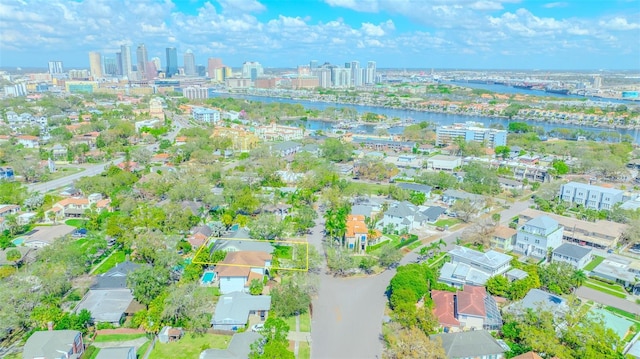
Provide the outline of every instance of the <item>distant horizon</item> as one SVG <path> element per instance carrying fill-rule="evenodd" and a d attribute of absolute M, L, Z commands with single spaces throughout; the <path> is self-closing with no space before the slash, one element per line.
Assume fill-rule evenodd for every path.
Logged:
<path fill-rule="evenodd" d="M 45 67 L 49 61 L 62 60 L 67 68 L 89 68 L 88 53 L 94 51 L 113 58 L 123 44 L 131 45 L 131 63 L 136 64 L 136 45 L 145 43 L 148 59 L 159 57 L 163 67 L 166 63 L 165 48 L 176 47 L 178 64 L 182 65 L 185 51 L 192 50 L 196 63 L 205 64 L 209 57 L 221 58 L 224 64 L 241 64 L 245 61 L 258 61 L 266 68 L 289 68 L 315 60 L 340 65 L 348 61 L 376 61 L 379 68 L 523 69 L 537 69 L 542 71 L 615 70 L 640 69 L 640 0 L 593 1 L 575 0 L 339 0 L 140 0 L 133 2 L 122 0 L 52 0 L 44 2 L 32 0 L 5 0 L 0 3 L 0 16 L 5 25 L 0 30 L 0 67 Z"/>

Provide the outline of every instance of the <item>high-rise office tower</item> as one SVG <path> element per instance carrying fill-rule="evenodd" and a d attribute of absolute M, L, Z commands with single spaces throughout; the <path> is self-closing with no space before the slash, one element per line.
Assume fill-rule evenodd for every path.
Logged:
<path fill-rule="evenodd" d="M 99 52 L 89 52 L 90 71 L 93 78 L 96 79 L 102 78 L 103 76 L 102 66 L 101 55 Z"/>
<path fill-rule="evenodd" d="M 203 65 L 197 65 L 196 68 L 197 75 L 200 77 L 205 77 L 206 75 L 206 67 Z"/>
<path fill-rule="evenodd" d="M 377 77 L 376 70 L 376 62 L 374 61 L 368 61 L 366 71 L 366 75 L 364 80 L 365 84 L 375 84 L 376 82 L 376 75 Z"/>
<path fill-rule="evenodd" d="M 168 78 L 173 76 L 174 75 L 179 73 L 178 67 L 177 56 L 177 49 L 174 47 L 168 47 L 170 48 L 166 48 L 166 71 L 165 76 Z"/>
<path fill-rule="evenodd" d="M 242 73 L 242 77 L 245 78 L 250 78 L 252 82 L 253 81 L 254 81 L 259 77 L 263 75 L 263 68 L 261 64 L 257 62 L 245 62 L 243 65 Z"/>
<path fill-rule="evenodd" d="M 362 86 L 363 83 L 362 78 L 362 73 L 359 62 L 357 61 L 352 61 L 350 66 L 351 72 L 351 84 L 352 86 L 357 87 Z"/>
<path fill-rule="evenodd" d="M 184 54 L 184 72 L 186 76 L 194 76 L 198 73 L 196 73 L 196 68 L 195 57 L 193 53 L 189 48 Z"/>
<path fill-rule="evenodd" d="M 145 45 L 143 44 L 139 44 L 136 50 L 137 70 L 140 79 L 145 79 L 146 77 L 146 65 L 148 61 L 147 50 Z"/>
<path fill-rule="evenodd" d="M 318 60 L 311 60 L 309 66 L 311 70 L 318 68 Z"/>
<path fill-rule="evenodd" d="M 154 61 L 148 61 L 145 68 L 146 69 L 146 73 L 145 75 L 148 80 L 154 79 L 157 75 L 158 71 L 156 66 L 156 62 Z"/>
<path fill-rule="evenodd" d="M 132 66 L 131 49 L 129 45 L 121 45 L 121 62 L 122 76 L 124 76 L 130 79 L 132 70 Z"/>
<path fill-rule="evenodd" d="M 352 82 L 351 79 L 351 69 L 335 67 L 336 68 L 332 68 L 332 76 L 333 87 L 340 87 L 338 88 L 350 87 Z"/>
<path fill-rule="evenodd" d="M 59 74 L 63 73 L 63 62 L 61 61 L 50 61 L 48 62 L 49 74 L 53 75 L 54 74 Z"/>
<path fill-rule="evenodd" d="M 153 57 L 151 60 L 151 62 L 154 62 L 156 70 L 159 71 L 162 69 L 161 61 L 159 57 Z"/>
<path fill-rule="evenodd" d="M 115 57 L 107 57 L 105 56 L 103 60 L 104 68 L 104 74 L 106 75 L 113 76 L 117 76 L 118 74 L 118 67 L 117 62 Z"/>
<path fill-rule="evenodd" d="M 121 76 L 123 76 L 123 70 L 122 57 L 122 53 L 120 52 L 116 52 L 116 62 L 117 70 L 116 75 Z"/>
<path fill-rule="evenodd" d="M 224 66 L 221 58 L 208 58 L 207 69 L 208 74 L 207 75 L 208 77 L 217 81 L 221 81 L 221 79 L 216 78 L 217 69 L 225 67 Z"/>

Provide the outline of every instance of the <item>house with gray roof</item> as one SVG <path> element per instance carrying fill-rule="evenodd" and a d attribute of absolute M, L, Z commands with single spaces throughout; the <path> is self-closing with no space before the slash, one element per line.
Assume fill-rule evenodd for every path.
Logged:
<path fill-rule="evenodd" d="M 487 359 L 501 359 L 505 358 L 504 353 L 508 351 L 510 347 L 500 343 L 493 337 L 489 331 L 483 330 L 477 330 L 473 331 L 469 331 L 431 335 L 430 338 L 434 340 L 439 338 L 445 351 L 447 359 L 464 359 L 468 358 Z"/>
<path fill-rule="evenodd" d="M 532 256 L 538 258 L 545 258 L 547 255 L 548 248 L 556 249 L 562 244 L 563 232 L 563 227 L 559 225 L 558 221 L 546 215 L 542 215 L 532 219 L 519 228 L 516 237 L 516 241 L 514 247 L 514 251 L 521 253 L 527 256 Z"/>
<path fill-rule="evenodd" d="M 566 299 L 554 294 L 538 289 L 531 289 L 522 300 L 513 303 L 505 308 L 504 311 L 519 315 L 524 313 L 528 310 L 543 310 L 552 312 L 554 315 L 558 316 L 564 313 L 568 310 L 568 305 Z"/>
<path fill-rule="evenodd" d="M 410 191 L 415 192 L 424 193 L 427 198 L 430 197 L 431 192 L 432 188 L 431 186 L 415 183 L 404 182 L 400 182 L 396 185 L 401 189 Z"/>
<path fill-rule="evenodd" d="M 98 354 L 95 359 L 137 359 L 135 347 L 131 346 L 129 347 L 115 347 L 101 348 Z"/>
<path fill-rule="evenodd" d="M 421 214 L 427 219 L 425 220 L 429 223 L 435 223 L 439 218 L 442 215 L 446 212 L 446 209 L 442 207 L 438 206 L 432 206 L 423 211 L 422 209 Z"/>
<path fill-rule="evenodd" d="M 272 254 L 275 248 L 267 241 L 262 241 L 250 238 L 249 232 L 244 228 L 239 228 L 238 230 L 222 238 L 218 238 L 214 240 L 210 248 L 210 252 L 221 250 L 228 252 L 247 251 L 257 251 Z"/>
<path fill-rule="evenodd" d="M 570 182 L 563 185 L 560 189 L 560 197 L 563 201 L 571 203 L 580 204 L 587 208 L 599 210 L 612 210 L 615 204 L 623 202 L 624 198 L 624 191 L 616 189 L 575 182 Z"/>
<path fill-rule="evenodd" d="M 392 228 L 393 230 L 404 231 L 410 231 L 424 226 L 428 219 L 420 212 L 420 208 L 406 201 L 402 202 L 391 204 L 385 213 L 379 225 L 383 228 Z"/>
<path fill-rule="evenodd" d="M 443 264 L 438 281 L 460 288 L 463 288 L 465 284 L 480 286 L 484 286 L 487 280 L 493 276 L 502 274 L 506 272 L 511 268 L 511 263 L 512 257 L 508 255 L 491 250 L 485 253 L 474 250 L 466 247 L 457 246 L 448 253 L 452 261 Z"/>
<path fill-rule="evenodd" d="M 131 290 L 127 288 L 119 289 L 89 290 L 77 305 L 74 310 L 76 312 L 86 309 L 91 312 L 92 320 L 96 323 L 109 323 L 115 326 L 119 326 L 125 317 L 125 313 L 134 299 Z"/>
<path fill-rule="evenodd" d="M 594 276 L 622 284 L 627 287 L 631 286 L 640 279 L 640 273 L 632 268 L 635 260 L 617 255 L 610 255 L 591 271 L 590 276 Z M 640 291 L 640 288 L 634 287 L 634 294 L 640 294 L 635 291 Z"/>
<path fill-rule="evenodd" d="M 263 337 L 258 333 L 249 331 L 234 334 L 227 348 L 225 349 L 208 349 L 204 351 L 199 355 L 199 359 L 247 359 L 251 350 L 251 344 Z"/>
<path fill-rule="evenodd" d="M 96 281 L 91 287 L 91 289 L 98 289 L 102 290 L 109 289 L 118 289 L 127 288 L 126 283 L 128 274 L 136 269 L 140 267 L 140 265 L 127 260 L 127 261 L 121 263 L 117 263 L 114 267 L 105 273 L 100 275 L 96 277 Z"/>
<path fill-rule="evenodd" d="M 593 256 L 593 251 L 591 247 L 581 246 L 570 243 L 564 243 L 554 250 L 552 254 L 552 262 L 565 262 L 570 264 L 577 269 L 582 269 L 592 260 Z"/>
<path fill-rule="evenodd" d="M 472 194 L 467 192 L 451 189 L 447 189 L 449 190 L 444 191 L 442 195 L 442 201 L 449 205 L 453 205 L 457 200 L 468 200 L 473 203 L 484 203 L 484 197 L 480 195 Z"/>
<path fill-rule="evenodd" d="M 23 359 L 79 359 L 84 351 L 84 345 L 81 331 L 69 330 L 51 330 L 49 331 L 38 331 L 33 333 L 26 342 L 23 349 Z"/>
<path fill-rule="evenodd" d="M 283 157 L 293 155 L 301 151 L 302 148 L 302 144 L 297 142 L 291 141 L 284 141 L 286 142 L 275 143 L 270 145 L 270 150 L 276 155 Z"/>
<path fill-rule="evenodd" d="M 236 331 L 241 328 L 244 328 L 248 321 L 250 316 L 254 315 L 258 317 L 263 321 L 266 319 L 271 306 L 271 296 L 255 296 L 242 292 L 231 292 L 220 297 L 217 303 L 211 322 L 213 329 L 222 330 L 231 330 Z"/>

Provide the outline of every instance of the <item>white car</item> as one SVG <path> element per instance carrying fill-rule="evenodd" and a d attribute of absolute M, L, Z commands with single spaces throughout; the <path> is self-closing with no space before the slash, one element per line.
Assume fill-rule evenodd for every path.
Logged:
<path fill-rule="evenodd" d="M 251 331 L 255 332 L 259 332 L 260 331 L 264 328 L 264 324 L 260 323 L 256 324 L 255 323 L 252 327 L 251 325 Z"/>

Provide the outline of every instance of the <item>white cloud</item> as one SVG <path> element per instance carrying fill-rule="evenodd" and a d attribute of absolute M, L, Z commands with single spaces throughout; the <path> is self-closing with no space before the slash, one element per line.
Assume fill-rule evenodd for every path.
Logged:
<path fill-rule="evenodd" d="M 569 4 L 566 2 L 553 2 L 545 4 L 544 3 L 543 7 L 548 8 L 556 8 L 567 7 Z"/>
<path fill-rule="evenodd" d="M 267 9 L 265 6 L 259 2 L 255 0 L 217 0 L 220 4 L 224 10 L 223 12 L 241 12 L 239 13 L 248 12 L 261 12 Z"/>
<path fill-rule="evenodd" d="M 376 37 L 383 36 L 385 35 L 385 31 L 383 30 L 381 26 L 375 25 L 371 23 L 362 23 L 362 25 L 361 29 L 364 34 L 368 36 L 372 36 Z"/>
<path fill-rule="evenodd" d="M 608 20 L 603 20 L 599 22 L 600 26 L 607 29 L 618 31 L 626 31 L 631 30 L 640 29 L 640 23 L 631 23 L 625 18 L 620 17 L 616 17 Z"/>
<path fill-rule="evenodd" d="M 377 0 L 324 0 L 327 4 L 333 7 L 341 7 L 362 12 L 379 12 L 379 6 Z"/>

